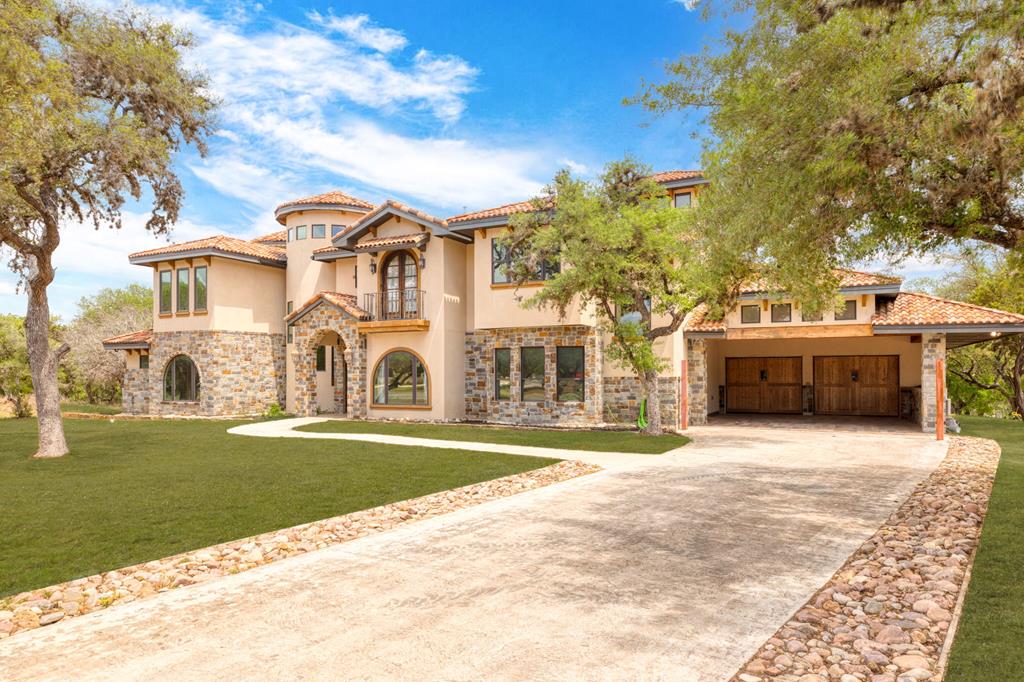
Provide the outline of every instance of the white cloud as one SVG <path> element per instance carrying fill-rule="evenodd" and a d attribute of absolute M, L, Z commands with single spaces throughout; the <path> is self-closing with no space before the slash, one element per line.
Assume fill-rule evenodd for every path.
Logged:
<path fill-rule="evenodd" d="M 376 26 L 366 14 L 337 17 L 330 15 L 324 16 L 313 10 L 306 15 L 313 23 L 322 26 L 330 31 L 341 33 L 360 45 L 385 53 L 403 49 L 409 42 L 400 31 L 388 28 Z"/>
<path fill-rule="evenodd" d="M 700 0 L 671 0 L 671 1 L 684 7 L 688 11 L 693 11 L 697 9 L 700 4 Z"/>

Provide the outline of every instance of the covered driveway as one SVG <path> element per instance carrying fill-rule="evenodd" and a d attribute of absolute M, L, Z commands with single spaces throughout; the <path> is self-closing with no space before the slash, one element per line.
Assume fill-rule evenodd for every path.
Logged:
<path fill-rule="evenodd" d="M 778 428 L 762 424 L 713 424 L 692 430 L 696 443 L 664 456 L 638 456 L 634 464 L 512 497 L 206 583 L 66 621 L 0 642 L 0 677 L 7 679 L 65 678 L 91 679 L 270 678 L 333 679 L 626 679 L 725 680 L 800 606 L 887 517 L 943 456 L 942 445 L 918 432 Z"/>

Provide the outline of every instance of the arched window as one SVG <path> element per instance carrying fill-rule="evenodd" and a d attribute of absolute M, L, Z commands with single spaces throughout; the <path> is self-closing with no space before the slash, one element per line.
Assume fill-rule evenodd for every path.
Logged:
<path fill-rule="evenodd" d="M 382 276 L 383 307 L 382 316 L 386 319 L 413 319 L 419 317 L 418 280 L 419 272 L 414 255 L 406 251 L 399 251 L 391 254 L 384 260 Z"/>
<path fill-rule="evenodd" d="M 165 368 L 163 398 L 166 401 L 198 401 L 200 387 L 199 374 L 193 361 L 187 355 L 179 355 L 172 358 Z"/>
<path fill-rule="evenodd" d="M 429 406 L 429 379 L 427 370 L 421 359 L 411 351 L 397 350 L 388 353 L 378 363 L 374 372 L 373 393 L 373 404 L 388 406 Z"/>

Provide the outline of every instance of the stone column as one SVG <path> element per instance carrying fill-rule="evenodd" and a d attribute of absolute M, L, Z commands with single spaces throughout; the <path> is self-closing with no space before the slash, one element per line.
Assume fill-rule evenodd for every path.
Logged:
<path fill-rule="evenodd" d="M 707 423 L 707 357 L 706 340 L 699 339 L 686 339 L 687 384 L 688 410 L 688 417 L 690 425 L 701 425 Z"/>
<path fill-rule="evenodd" d="M 939 359 L 945 359 L 946 353 L 946 335 L 942 333 L 927 333 L 922 335 L 922 343 L 921 368 L 922 372 L 921 389 L 921 425 L 924 432 L 934 431 L 936 426 L 936 392 L 937 388 L 936 375 L 936 364 Z"/>

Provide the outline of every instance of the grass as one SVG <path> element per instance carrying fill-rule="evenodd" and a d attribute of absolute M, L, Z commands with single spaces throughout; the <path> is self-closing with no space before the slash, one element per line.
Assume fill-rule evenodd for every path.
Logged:
<path fill-rule="evenodd" d="M 675 434 L 665 434 L 658 436 L 648 436 L 631 431 L 567 430 L 550 430 L 530 428 L 500 428 L 454 424 L 422 424 L 406 423 L 332 420 L 299 427 L 295 430 L 323 433 L 350 433 L 391 435 L 459 441 L 473 441 L 499 444 L 595 451 L 627 452 L 641 454 L 660 454 L 689 443 L 689 438 Z"/>
<path fill-rule="evenodd" d="M 14 593 L 256 534 L 542 467 L 558 460 L 356 442 L 253 438 L 226 434 L 226 429 L 240 422 L 208 421 L 140 421 L 68 420 L 64 423 L 72 454 L 55 460 L 33 460 L 37 427 L 34 419 L 0 419 L 0 596 Z"/>
<path fill-rule="evenodd" d="M 64 413 L 72 412 L 83 413 L 111 415 L 122 413 L 122 405 L 95 404 L 74 402 L 61 403 L 61 411 Z"/>
<path fill-rule="evenodd" d="M 1000 442 L 1002 453 L 959 626 L 952 649 L 947 679 L 951 682 L 974 682 L 1019 679 L 1024 665 L 1024 537 L 1024 422 L 974 417 L 958 417 L 965 435 L 990 438 Z"/>

